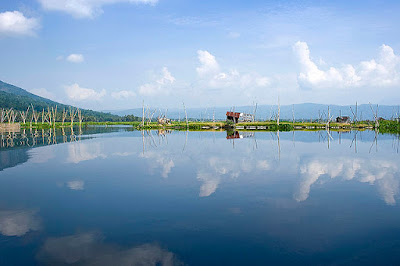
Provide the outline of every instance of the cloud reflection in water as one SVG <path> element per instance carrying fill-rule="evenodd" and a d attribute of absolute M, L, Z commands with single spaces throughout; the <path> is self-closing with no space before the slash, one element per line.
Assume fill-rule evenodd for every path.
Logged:
<path fill-rule="evenodd" d="M 5 236 L 16 236 L 20 237 L 31 231 L 38 231 L 41 227 L 41 223 L 40 219 L 37 215 L 37 211 L 31 210 L 21 210 L 17 211 L 0 211 L 0 233 Z"/>
<path fill-rule="evenodd" d="M 103 237 L 97 233 L 89 232 L 55 238 L 47 238 L 38 255 L 38 259 L 48 265 L 70 264 L 87 265 L 162 265 L 169 266 L 181 264 L 174 254 L 162 248 L 156 244 L 144 244 L 128 248 L 124 248 L 103 242 Z"/>
<path fill-rule="evenodd" d="M 341 177 L 345 180 L 356 180 L 363 183 L 368 183 L 377 185 L 378 189 L 384 200 L 387 204 L 392 205 L 396 204 L 395 196 L 399 194 L 399 167 L 395 162 L 386 160 L 379 160 L 345 157 L 344 157 L 338 158 L 318 158 L 309 160 L 300 166 L 301 181 L 297 191 L 294 195 L 295 200 L 300 201 L 306 200 L 309 196 L 311 187 L 321 176 L 326 175 L 332 179 Z"/>

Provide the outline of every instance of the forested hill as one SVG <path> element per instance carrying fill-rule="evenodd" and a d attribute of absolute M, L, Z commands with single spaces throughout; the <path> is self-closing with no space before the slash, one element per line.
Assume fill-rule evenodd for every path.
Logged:
<path fill-rule="evenodd" d="M 23 89 L 7 83 L 0 81 L 0 108 L 12 108 L 15 110 L 23 111 L 27 109 L 32 104 L 35 110 L 39 112 L 49 107 L 53 107 L 57 106 L 57 107 L 60 112 L 63 108 L 68 109 L 72 106 L 62 104 L 33 94 Z M 121 121 L 125 118 L 113 114 L 82 109 L 82 113 L 85 118 L 85 121 Z"/>

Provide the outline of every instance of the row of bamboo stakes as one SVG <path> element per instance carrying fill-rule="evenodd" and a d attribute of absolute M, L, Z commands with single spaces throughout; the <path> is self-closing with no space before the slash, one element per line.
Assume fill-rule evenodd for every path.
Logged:
<path fill-rule="evenodd" d="M 57 106 L 53 107 L 47 107 L 46 111 L 44 107 L 41 112 L 35 111 L 33 104 L 31 104 L 26 111 L 18 111 L 11 108 L 10 109 L 0 108 L 0 124 L 6 123 L 13 124 L 17 122 L 18 118 L 21 118 L 18 120 L 24 124 L 29 122 L 31 127 L 34 121 L 35 125 L 39 123 L 43 124 L 47 123 L 48 124 L 55 127 L 57 119 Z M 78 108 L 69 107 L 69 109 L 63 109 L 61 119 L 62 126 L 64 126 L 65 122 L 69 120 L 70 122 L 70 126 L 73 126 L 76 117 L 77 118 L 81 127 L 84 118 L 82 114 L 82 110 Z"/>

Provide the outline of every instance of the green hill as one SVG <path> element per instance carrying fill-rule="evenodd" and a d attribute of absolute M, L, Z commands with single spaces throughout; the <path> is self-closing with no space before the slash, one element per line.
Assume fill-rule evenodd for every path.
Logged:
<path fill-rule="evenodd" d="M 23 89 L 7 83 L 0 81 L 0 108 L 12 108 L 15 110 L 23 111 L 27 109 L 32 104 L 35 110 L 39 112 L 45 109 L 57 106 L 58 111 L 60 116 L 63 109 L 68 109 L 72 106 L 62 104 L 33 94 Z M 85 118 L 85 121 L 126 121 L 126 118 L 115 115 L 108 113 L 94 111 L 90 110 L 82 109 L 82 114 Z"/>

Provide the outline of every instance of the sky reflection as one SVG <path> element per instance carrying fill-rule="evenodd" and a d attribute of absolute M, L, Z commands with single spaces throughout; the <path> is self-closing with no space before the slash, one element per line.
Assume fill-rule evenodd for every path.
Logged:
<path fill-rule="evenodd" d="M 254 258 L 257 264 L 323 264 L 352 260 L 348 254 L 364 254 L 364 249 L 372 248 L 363 240 L 373 236 L 375 243 L 389 243 L 397 251 L 396 240 L 400 234 L 400 217 L 399 206 L 400 184 L 399 155 L 393 145 L 397 141 L 396 136 L 378 135 L 376 141 L 374 132 L 358 132 L 356 141 L 354 132 L 341 133 L 331 132 L 331 138 L 324 132 L 257 132 L 242 138 L 227 138 L 227 132 L 143 132 L 122 130 L 117 132 L 87 136 L 79 141 L 39 147 L 19 147 L 15 149 L 0 150 L 2 160 L 8 164 L 0 172 L 0 257 L 9 258 L 8 264 L 77 264 L 82 265 L 105 264 L 170 265 L 181 264 L 245 264 L 239 254 Z M 9 256 L 18 247 L 25 257 Z M 337 253 L 338 247 L 346 247 L 347 253 Z M 32 257 L 32 250 L 39 252 Z"/>

